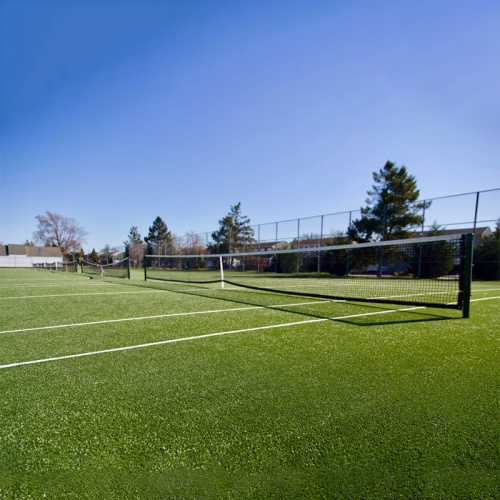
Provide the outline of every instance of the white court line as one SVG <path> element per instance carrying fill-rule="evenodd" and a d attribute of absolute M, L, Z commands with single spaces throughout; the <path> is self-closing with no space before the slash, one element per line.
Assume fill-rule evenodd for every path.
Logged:
<path fill-rule="evenodd" d="M 75 358 L 136 349 L 155 346 L 184 341 L 201 339 L 237 333 L 241 333 L 280 328 L 315 323 L 330 321 L 338 321 L 361 317 L 379 315 L 397 312 L 404 312 L 425 309 L 428 307 L 422 306 L 414 307 L 400 309 L 395 309 L 335 317 L 314 319 L 297 322 L 287 323 L 237 330 L 214 333 L 155 342 L 123 347 L 89 352 L 50 358 L 0 365 L 0 369 L 35 364 L 52 361 L 56 361 Z M 280 306 L 263 306 L 247 308 L 230 309 L 229 311 L 248 309 L 255 309 L 269 307 L 286 307 L 282 305 Z M 479 301 L 496 299 L 500 299 L 500 297 L 494 297 L 472 300 Z M 176 315 L 182 315 L 185 313 L 173 314 Z M 228 311 L 223 309 L 221 312 Z"/>
<path fill-rule="evenodd" d="M 83 282 L 74 282 L 69 280 L 64 283 L 58 282 L 60 283 L 33 283 L 5 285 L 0 285 L 0 288 L 5 288 L 22 287 L 20 288 L 29 287 L 40 287 L 61 286 L 71 286 L 90 285 L 94 286 L 99 285 L 115 285 L 119 283 L 107 282 L 99 282 L 95 283 L 87 282 L 81 281 Z"/>
<path fill-rule="evenodd" d="M 85 297 L 96 295 L 113 295 L 130 294 L 153 293 L 164 293 L 164 290 L 145 290 L 141 291 L 137 291 L 117 292 L 107 292 L 85 293 L 61 294 L 40 295 L 30 296 L 6 297 L 0 297 L 0 300 L 13 300 L 17 299 L 38 298 L 68 297 L 75 296 L 87 296 Z"/>
<path fill-rule="evenodd" d="M 15 333 L 44 330 L 66 328 L 96 325 L 132 321 L 137 321 L 149 319 L 155 319 L 171 317 L 210 314 L 251 310 L 266 309 L 277 309 L 287 307 L 310 305 L 322 304 L 330 302 L 343 302 L 345 301 L 326 300 L 321 301 L 312 301 L 300 303 L 283 304 L 263 306 L 256 306 L 224 309 L 216 310 L 196 311 L 190 312 L 174 313 L 141 317 L 124 318 L 109 320 L 104 320 L 91 322 L 59 325 L 21 329 L 2 331 L 0 331 L 0 334 Z"/>
<path fill-rule="evenodd" d="M 497 297 L 489 297 L 477 299 L 471 299 L 471 302 L 485 301 L 488 300 L 500 299 L 500 296 L 495 296 Z"/>
<path fill-rule="evenodd" d="M 280 328 L 290 327 L 299 325 L 331 321 L 339 321 L 352 318 L 356 318 L 366 316 L 378 315 L 399 312 L 411 311 L 419 309 L 424 309 L 425 307 L 420 306 L 403 309 L 395 309 L 336 317 L 324 318 L 320 318 L 302 321 L 273 325 L 221 332 L 207 334 L 155 342 L 136 345 L 102 350 L 50 358 L 21 362 L 4 365 L 0 365 L 0 369 L 9 368 L 46 362 L 51 361 L 55 361 L 102 354 L 129 350 L 162 345 L 171 343 L 203 339 L 211 337 L 220 336 L 237 333 L 253 332 L 257 331 Z"/>

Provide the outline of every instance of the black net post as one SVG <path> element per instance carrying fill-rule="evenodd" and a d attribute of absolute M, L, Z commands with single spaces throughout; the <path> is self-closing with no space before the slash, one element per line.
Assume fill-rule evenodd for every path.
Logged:
<path fill-rule="evenodd" d="M 473 252 L 474 234 L 468 234 L 464 236 L 465 243 L 464 254 L 464 259 L 462 287 L 462 314 L 463 318 L 470 318 L 470 300 L 471 296 L 472 274 L 472 260 Z"/>

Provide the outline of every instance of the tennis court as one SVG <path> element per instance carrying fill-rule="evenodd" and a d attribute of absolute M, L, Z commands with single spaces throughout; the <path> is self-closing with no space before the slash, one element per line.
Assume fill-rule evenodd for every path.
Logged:
<path fill-rule="evenodd" d="M 216 498 L 494 498 L 500 496 L 498 387 L 500 382 L 499 325 L 500 283 L 474 283 L 470 319 L 462 319 L 460 311 L 398 304 L 382 304 L 280 294 L 213 283 L 146 282 L 142 271 L 132 270 L 131 280 L 34 269 L 0 269 L 0 398 L 1 404 L 0 498 Z M 375 297 L 387 295 L 387 289 L 374 290 Z"/>

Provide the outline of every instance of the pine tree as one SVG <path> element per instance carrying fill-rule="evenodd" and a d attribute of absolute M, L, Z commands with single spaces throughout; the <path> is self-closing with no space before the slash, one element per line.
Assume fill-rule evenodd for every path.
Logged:
<path fill-rule="evenodd" d="M 92 262 L 99 263 L 99 256 L 94 247 L 93 249 L 90 255 L 89 255 L 91 263 Z"/>
<path fill-rule="evenodd" d="M 142 263 L 144 252 L 144 246 L 141 235 L 138 230 L 137 226 L 132 226 L 129 232 L 128 239 L 124 243 L 125 247 L 125 251 L 126 257 L 130 257 L 131 264 L 132 266 L 139 267 Z"/>
<path fill-rule="evenodd" d="M 154 221 L 152 226 L 149 227 L 149 231 L 148 236 L 144 238 L 147 245 L 147 251 L 149 254 L 154 253 L 157 251 L 161 251 L 165 253 L 171 249 L 172 237 L 171 233 L 168 228 L 164 221 L 158 216 Z"/>
<path fill-rule="evenodd" d="M 254 231 L 250 224 L 250 219 L 246 216 L 242 215 L 241 210 L 241 201 L 234 206 L 231 206 L 230 212 L 219 221 L 219 229 L 211 234 L 213 242 L 208 245 L 208 249 L 209 253 L 231 253 L 243 251 L 243 249 L 250 250 L 255 241 L 254 236 Z"/>
<path fill-rule="evenodd" d="M 387 161 L 384 167 L 378 172 L 373 173 L 374 182 L 372 190 L 368 191 L 367 206 L 361 209 L 362 217 L 354 221 L 350 229 L 350 238 L 360 241 L 401 239 L 411 237 L 413 228 L 422 224 L 421 209 L 430 207 L 430 202 L 418 202 L 419 194 L 415 177 L 409 174 L 405 166 L 398 168 L 393 162 Z"/>

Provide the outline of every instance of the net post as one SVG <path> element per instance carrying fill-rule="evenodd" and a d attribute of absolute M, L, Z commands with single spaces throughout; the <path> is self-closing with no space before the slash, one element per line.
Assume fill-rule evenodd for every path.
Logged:
<path fill-rule="evenodd" d="M 224 279 L 223 264 L 223 260 L 222 256 L 219 256 L 220 271 L 221 281 L 221 289 L 225 288 L 224 287 Z"/>
<path fill-rule="evenodd" d="M 131 275 L 130 272 L 130 257 L 128 257 L 127 260 L 127 268 L 128 278 L 129 280 Z"/>
<path fill-rule="evenodd" d="M 462 317 L 466 319 L 470 317 L 470 300 L 471 296 L 472 274 L 472 260 L 473 250 L 474 234 L 468 233 L 470 234 L 465 235 L 465 255 L 464 257 L 465 261 L 463 271 L 462 296 Z"/>

